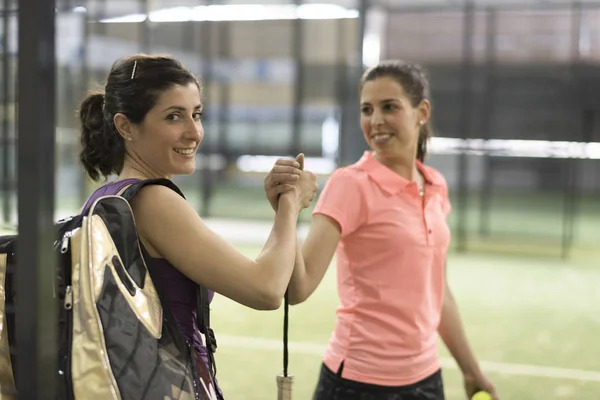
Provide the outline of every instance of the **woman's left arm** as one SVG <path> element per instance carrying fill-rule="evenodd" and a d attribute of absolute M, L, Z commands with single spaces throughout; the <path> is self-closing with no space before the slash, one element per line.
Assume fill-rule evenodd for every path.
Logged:
<path fill-rule="evenodd" d="M 463 374 L 464 378 L 465 388 L 470 399 L 473 394 L 479 390 L 484 390 L 488 392 L 492 395 L 493 400 L 500 400 L 493 385 L 483 373 L 468 341 L 461 319 L 456 302 L 448 284 L 447 271 L 445 272 L 445 286 L 441 318 L 440 324 L 438 328 L 438 332 L 444 343 L 456 361 Z"/>

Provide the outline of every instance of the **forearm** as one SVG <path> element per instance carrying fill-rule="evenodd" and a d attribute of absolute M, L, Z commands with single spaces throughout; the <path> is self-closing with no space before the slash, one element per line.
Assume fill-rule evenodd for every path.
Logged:
<path fill-rule="evenodd" d="M 294 266 L 296 256 L 297 236 L 297 220 L 299 212 L 299 207 L 292 196 L 288 195 L 282 195 L 280 199 L 273 227 L 266 243 L 256 260 L 262 273 L 262 276 L 266 277 L 270 285 L 274 285 L 281 294 L 281 298 L 289 282 Z"/>
<path fill-rule="evenodd" d="M 304 302 L 316 289 L 323 278 L 336 250 L 340 237 L 339 229 L 334 226 L 327 217 L 320 215 L 314 216 L 308 233 L 302 245 L 297 241 L 296 246 L 294 270 L 289 283 L 288 290 L 290 304 L 298 304 Z"/>
<path fill-rule="evenodd" d="M 459 313 L 457 304 L 450 290 L 446 287 L 443 304 L 441 320 L 438 329 L 440 336 L 462 371 L 466 375 L 477 375 L 481 372 L 477 361 L 467 339 Z"/>
<path fill-rule="evenodd" d="M 291 305 L 300 303 L 305 300 L 305 284 L 307 280 L 307 271 L 302 251 L 302 247 L 298 239 L 296 242 L 296 254 L 294 268 L 288 288 L 288 298 Z"/>

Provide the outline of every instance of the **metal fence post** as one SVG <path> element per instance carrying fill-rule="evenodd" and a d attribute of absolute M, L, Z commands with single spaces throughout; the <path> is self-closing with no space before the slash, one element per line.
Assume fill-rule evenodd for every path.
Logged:
<path fill-rule="evenodd" d="M 471 114 L 473 95 L 473 82 L 474 77 L 473 58 L 473 48 L 474 16 L 475 6 L 471 0 L 465 3 L 464 12 L 463 39 L 463 67 L 461 83 L 462 87 L 461 100 L 460 130 L 462 139 L 467 139 L 471 138 L 471 127 L 472 125 Z M 458 172 L 458 204 L 457 242 L 457 249 L 461 252 L 467 250 L 467 231 L 469 186 L 468 181 L 467 155 L 464 151 L 459 155 Z"/>
<path fill-rule="evenodd" d="M 55 138 L 55 30 L 55 1 L 21 0 L 19 4 L 18 131 L 18 228 L 19 236 L 16 280 L 18 292 L 16 330 L 18 358 L 17 379 L 20 400 L 54 399 L 57 367 L 57 306 L 54 295 L 57 258 L 52 248 L 55 237 L 53 224 L 54 214 Z"/>

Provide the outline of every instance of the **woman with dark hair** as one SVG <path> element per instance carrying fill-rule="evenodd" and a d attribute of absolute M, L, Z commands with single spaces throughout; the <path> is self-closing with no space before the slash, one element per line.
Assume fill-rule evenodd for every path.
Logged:
<path fill-rule="evenodd" d="M 438 334 L 442 338 L 463 372 L 466 391 L 469 398 L 478 390 L 487 390 L 495 400 L 499 399 L 493 386 L 482 372 L 471 350 L 463 330 L 456 303 L 447 282 L 446 257 L 450 241 L 450 232 L 446 219 L 451 209 L 446 181 L 437 170 L 423 164 L 427 153 L 427 142 L 431 134 L 430 122 L 431 108 L 428 82 L 420 66 L 399 61 L 381 62 L 365 72 L 360 83 L 360 125 L 369 148 L 358 162 L 335 171 L 326 184 L 313 213 L 313 221 L 303 246 L 298 246 L 296 264 L 289 287 L 290 303 L 297 304 L 306 300 L 318 286 L 337 249 L 338 287 L 341 303 L 337 311 L 337 321 L 327 349 L 314 400 L 444 400 L 443 383 L 437 345 Z M 298 172 L 290 160 L 279 160 L 264 181 L 267 196 L 273 207 L 277 207 L 281 184 L 289 184 L 288 174 Z"/>
<path fill-rule="evenodd" d="M 279 191 L 286 190 L 279 199 L 272 231 L 260 255 L 254 260 L 247 258 L 233 246 L 210 230 L 190 205 L 179 195 L 165 186 L 153 185 L 144 187 L 131 203 L 139 236 L 150 256 L 156 260 L 160 282 L 182 334 L 198 353 L 208 368 L 213 368 L 196 324 L 196 289 L 198 283 L 209 289 L 209 299 L 216 292 L 246 306 L 260 310 L 273 310 L 279 307 L 289 282 L 295 262 L 296 226 L 299 212 L 310 204 L 317 189 L 315 174 L 298 170 L 289 184 L 280 186 Z M 83 209 L 87 209 L 99 196 L 119 194 L 132 183 L 144 180 L 190 174 L 195 171 L 195 155 L 203 138 L 201 86 L 197 78 L 172 57 L 140 55 L 119 59 L 109 73 L 104 91 L 92 93 L 82 102 L 79 113 L 81 122 L 81 162 L 92 180 L 117 174 L 116 181 L 103 185 L 89 198 Z"/>

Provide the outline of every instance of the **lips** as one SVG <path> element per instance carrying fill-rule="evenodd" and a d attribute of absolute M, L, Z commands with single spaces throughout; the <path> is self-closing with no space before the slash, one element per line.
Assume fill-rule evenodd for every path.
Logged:
<path fill-rule="evenodd" d="M 188 156 L 194 154 L 196 150 L 195 148 L 183 148 L 179 149 L 174 149 L 175 152 L 179 154 Z"/>
<path fill-rule="evenodd" d="M 378 139 L 387 139 L 394 135 L 391 134 L 389 133 L 377 133 L 379 134 L 374 134 L 373 133 L 372 138 L 377 140 Z"/>
<path fill-rule="evenodd" d="M 385 143 L 390 140 L 393 136 L 393 134 L 387 133 L 377 133 L 370 136 L 375 144 L 381 144 Z"/>

